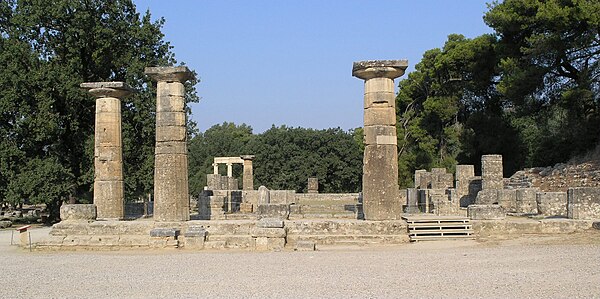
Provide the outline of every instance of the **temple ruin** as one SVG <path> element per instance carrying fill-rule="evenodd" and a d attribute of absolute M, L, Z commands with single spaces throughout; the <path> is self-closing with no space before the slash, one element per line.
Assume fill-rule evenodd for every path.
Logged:
<path fill-rule="evenodd" d="M 352 75 L 364 81 L 364 160 L 362 193 L 335 194 L 319 193 L 319 177 L 307 178 L 307 193 L 299 193 L 294 190 L 271 190 L 264 186 L 254 187 L 253 166 L 254 156 L 214 157 L 213 172 L 208 174 L 205 190 L 191 201 L 188 192 L 187 143 L 184 82 L 193 79 L 191 71 L 186 67 L 146 67 L 146 74 L 157 82 L 156 109 L 156 136 L 153 209 L 143 209 L 145 217 L 128 221 L 123 186 L 120 98 L 129 94 L 129 89 L 123 82 L 94 82 L 80 84 L 96 98 L 94 204 L 64 204 L 61 208 L 61 222 L 53 226 L 50 238 L 34 245 L 36 249 L 97 249 L 152 248 L 276 250 L 314 250 L 323 245 L 399 244 L 414 241 L 456 238 L 469 239 L 496 235 L 561 234 L 586 231 L 600 226 L 600 187 L 573 187 L 564 192 L 545 192 L 535 188 L 519 173 L 509 178 L 504 178 L 502 155 L 482 155 L 481 160 L 481 176 L 476 176 L 475 165 L 456 165 L 454 174 L 443 168 L 415 170 L 414 187 L 401 190 L 398 185 L 398 151 L 397 147 L 394 79 L 404 74 L 408 64 L 406 60 L 357 61 L 352 67 Z M 232 169 L 235 164 L 242 164 L 242 189 Z M 222 163 L 227 166 L 227 175 L 221 175 L 218 168 Z"/>

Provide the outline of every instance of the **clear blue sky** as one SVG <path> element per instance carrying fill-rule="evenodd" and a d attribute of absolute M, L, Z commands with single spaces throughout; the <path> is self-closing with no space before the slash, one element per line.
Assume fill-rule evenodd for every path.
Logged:
<path fill-rule="evenodd" d="M 191 105 L 193 116 L 201 131 L 221 122 L 247 123 L 259 134 L 273 125 L 321 129 L 341 126 L 344 130 L 363 126 L 363 81 L 350 76 L 353 61 L 377 59 L 408 59 L 410 72 L 426 50 L 442 46 L 450 33 L 459 33 L 471 38 L 492 31 L 483 22 L 482 17 L 487 8 L 485 0 L 407 0 L 387 1 L 347 0 L 301 0 L 279 1 L 272 0 L 222 1 L 214 0 L 188 1 L 135 0 L 139 12 L 150 10 L 154 18 L 163 17 L 167 20 L 163 30 L 166 40 L 172 43 L 177 60 L 184 62 L 198 73 L 201 81 L 196 87 L 201 103 Z"/>

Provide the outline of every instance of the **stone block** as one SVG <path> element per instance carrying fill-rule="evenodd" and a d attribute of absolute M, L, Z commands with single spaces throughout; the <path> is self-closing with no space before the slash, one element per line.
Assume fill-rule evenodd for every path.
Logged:
<path fill-rule="evenodd" d="M 309 241 L 297 241 L 295 245 L 294 250 L 299 251 L 314 251 L 316 250 L 316 246 L 315 242 Z"/>
<path fill-rule="evenodd" d="M 253 205 L 250 203 L 246 203 L 242 202 L 241 204 L 240 202 L 240 212 L 248 214 L 253 213 Z"/>
<path fill-rule="evenodd" d="M 183 247 L 187 249 L 203 249 L 205 245 L 205 238 L 189 237 L 184 237 L 182 243 Z"/>
<path fill-rule="evenodd" d="M 505 219 L 506 214 L 503 208 L 499 205 L 470 205 L 467 210 L 467 214 L 470 219 L 477 220 L 492 220 Z"/>
<path fill-rule="evenodd" d="M 286 234 L 286 230 L 283 228 L 263 228 L 257 227 L 252 230 L 252 233 L 251 233 L 253 237 L 260 237 L 279 238 L 285 238 Z"/>
<path fill-rule="evenodd" d="M 395 109 L 392 107 L 372 107 L 364 110 L 364 127 L 373 126 L 379 126 L 384 125 L 391 126 L 395 126 L 396 122 L 396 118 Z"/>
<path fill-rule="evenodd" d="M 379 144 L 384 145 L 396 145 L 397 143 L 396 130 L 395 126 L 384 125 L 375 125 L 373 126 L 368 126 L 364 128 L 364 141 L 365 145 L 375 145 Z"/>
<path fill-rule="evenodd" d="M 481 157 L 482 169 L 482 190 L 491 189 L 504 189 L 503 174 L 502 155 L 484 155 Z"/>
<path fill-rule="evenodd" d="M 475 202 L 479 205 L 487 205 L 494 204 L 498 203 L 498 190 L 496 189 L 485 189 L 478 192 L 476 198 Z"/>
<path fill-rule="evenodd" d="M 176 238 L 180 234 L 180 230 L 175 228 L 155 228 L 150 231 L 150 236 L 153 237 L 172 237 Z"/>
<path fill-rule="evenodd" d="M 296 194 L 295 190 L 270 190 L 269 193 L 270 198 L 270 202 L 268 203 L 275 204 L 288 204 L 295 203 L 295 194 Z"/>
<path fill-rule="evenodd" d="M 221 186 L 221 175 L 217 174 L 207 174 L 207 189 L 210 190 L 219 190 L 223 189 Z"/>
<path fill-rule="evenodd" d="M 186 126 L 156 126 L 156 143 L 162 142 L 177 141 L 185 142 L 187 137 L 186 132 Z"/>
<path fill-rule="evenodd" d="M 537 188 L 525 188 L 521 189 L 516 189 L 515 213 L 532 214 L 538 214 L 536 198 L 536 194 L 538 190 Z"/>
<path fill-rule="evenodd" d="M 60 208 L 60 215 L 61 221 L 94 221 L 97 215 L 96 212 L 96 206 L 92 204 L 63 204 Z"/>
<path fill-rule="evenodd" d="M 536 201 L 537 205 L 538 213 L 545 216 L 567 216 L 567 192 L 536 192 Z"/>
<path fill-rule="evenodd" d="M 156 125 L 159 126 L 169 126 L 182 127 L 186 126 L 186 116 L 184 112 L 161 112 L 156 115 Z"/>
<path fill-rule="evenodd" d="M 218 240 L 214 241 L 205 241 L 204 244 L 204 248 L 207 249 L 223 249 L 227 247 L 227 245 L 226 241 L 221 240 Z"/>
<path fill-rule="evenodd" d="M 366 79 L 364 88 L 365 90 L 365 94 L 369 94 L 384 91 L 393 91 L 394 89 L 394 81 L 387 78 L 373 78 L 368 80 L 367 81 Z"/>
<path fill-rule="evenodd" d="M 512 189 L 500 189 L 502 190 L 498 190 L 498 204 L 502 206 L 505 210 L 505 211 L 509 211 L 512 212 L 516 210 L 516 190 Z"/>
<path fill-rule="evenodd" d="M 207 233 L 206 229 L 204 227 L 200 226 L 191 226 L 185 231 L 184 236 L 184 237 L 189 238 L 200 238 L 204 239 L 206 237 Z"/>
<path fill-rule="evenodd" d="M 256 238 L 255 239 L 255 247 L 254 245 L 255 250 L 262 251 L 282 251 L 285 245 L 285 238 L 274 238 L 262 237 L 258 237 Z"/>
<path fill-rule="evenodd" d="M 290 211 L 288 204 L 265 204 L 263 205 L 258 205 L 257 208 L 258 219 L 267 218 L 273 218 L 288 219 Z"/>
<path fill-rule="evenodd" d="M 568 191 L 567 216 L 572 219 L 600 219 L 600 188 L 596 187 L 579 187 L 575 188 L 569 188 Z"/>
<path fill-rule="evenodd" d="M 373 92 L 365 93 L 364 98 L 364 108 L 381 107 L 395 107 L 395 94 L 390 91 L 375 91 Z"/>
<path fill-rule="evenodd" d="M 96 121 L 95 126 L 95 133 L 94 138 L 96 146 L 103 145 L 109 146 L 113 146 L 122 147 L 120 124 L 121 123 Z"/>
<path fill-rule="evenodd" d="M 149 246 L 149 243 L 150 239 L 148 236 L 128 235 L 121 235 L 119 239 L 119 246 L 130 247 L 145 247 Z"/>
<path fill-rule="evenodd" d="M 270 203 L 270 193 L 269 189 L 264 186 L 260 186 L 258 189 L 258 205 L 265 205 Z"/>
<path fill-rule="evenodd" d="M 283 228 L 284 226 L 284 221 L 278 218 L 262 218 L 257 222 L 256 226 L 260 228 Z"/>
<path fill-rule="evenodd" d="M 157 142 L 155 148 L 155 154 L 159 155 L 164 154 L 187 154 L 187 143 L 183 141 L 166 141 L 164 142 Z"/>

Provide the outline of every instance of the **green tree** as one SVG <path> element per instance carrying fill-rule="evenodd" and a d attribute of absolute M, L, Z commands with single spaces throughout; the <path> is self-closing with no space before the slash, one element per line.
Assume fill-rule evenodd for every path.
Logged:
<path fill-rule="evenodd" d="M 532 0 L 508 0 L 501 2 L 494 2 L 484 17 L 485 22 L 495 30 L 499 38 L 498 55 L 502 58 L 500 63 L 501 75 L 497 89 L 504 96 L 511 107 L 510 116 L 514 126 L 526 142 L 527 157 L 525 164 L 529 166 L 550 164 L 567 160 L 570 157 L 592 149 L 598 142 L 600 135 L 600 2 L 593 0 L 550 0 L 546 1 Z"/>
<path fill-rule="evenodd" d="M 141 17 L 132 1 L 76 1 L 72 0 L 44 1 L 9 0 L 0 2 L 0 61 L 8 67 L 0 69 L 0 113 L 3 117 L 0 121 L 0 152 L 3 172 L 0 176 L 0 199 L 18 202 L 28 199 L 35 203 L 44 203 L 55 208 L 67 196 L 90 202 L 91 198 L 93 175 L 93 155 L 94 99 L 78 88 L 80 83 L 98 81 L 126 81 L 137 93 L 122 100 L 122 114 L 126 197 L 139 196 L 152 190 L 155 93 L 154 86 L 143 73 L 144 67 L 155 65 L 173 65 L 176 61 L 160 29 L 165 20 L 152 22 L 149 11 Z M 62 190 L 31 188 L 27 186 L 41 186 L 41 179 L 51 182 L 63 182 L 55 185 Z M 188 89 L 187 101 L 197 101 L 192 89 Z"/>
<path fill-rule="evenodd" d="M 248 152 L 256 156 L 253 164 L 255 177 L 255 184 L 264 185 L 271 189 L 286 189 L 306 192 L 308 177 L 317 177 L 319 181 L 319 187 L 322 192 L 358 192 L 361 186 L 362 166 L 362 152 L 359 145 L 355 139 L 355 131 L 346 132 L 338 128 L 323 130 L 317 130 L 301 128 L 278 127 L 274 126 L 250 141 L 247 148 Z"/>
<path fill-rule="evenodd" d="M 399 161 L 399 182 L 401 186 L 411 186 L 415 169 L 429 169 L 433 167 L 443 167 L 452 171 L 459 155 L 464 149 L 461 139 L 465 130 L 470 129 L 464 127 L 465 122 L 473 113 L 486 111 L 497 107 L 496 95 L 490 87 L 493 82 L 496 58 L 494 50 L 495 38 L 490 35 L 484 35 L 471 40 L 461 35 L 449 35 L 443 49 L 431 49 L 425 53 L 422 60 L 415 67 L 415 71 L 409 74 L 408 78 L 400 81 L 400 90 L 397 98 Z"/>

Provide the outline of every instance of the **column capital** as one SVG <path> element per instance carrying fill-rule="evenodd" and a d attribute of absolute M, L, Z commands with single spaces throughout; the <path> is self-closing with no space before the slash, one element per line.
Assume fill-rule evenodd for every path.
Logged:
<path fill-rule="evenodd" d="M 255 155 L 241 155 L 240 158 L 244 160 L 253 160 L 255 157 Z"/>
<path fill-rule="evenodd" d="M 82 89 L 86 89 L 92 95 L 97 98 L 102 98 L 109 97 L 120 98 L 128 95 L 134 91 L 127 85 L 123 82 L 87 82 L 85 83 L 81 83 L 80 86 Z"/>
<path fill-rule="evenodd" d="M 358 78 L 365 80 L 376 78 L 385 78 L 394 79 L 403 75 L 405 71 L 408 66 L 408 60 L 368 60 L 366 61 L 361 61 L 353 63 L 352 75 Z"/>
<path fill-rule="evenodd" d="M 156 81 L 179 82 L 183 83 L 188 80 L 193 80 L 196 78 L 193 74 L 188 68 L 187 66 L 179 66 L 175 67 L 167 66 L 155 67 L 146 67 L 144 73 Z"/>

